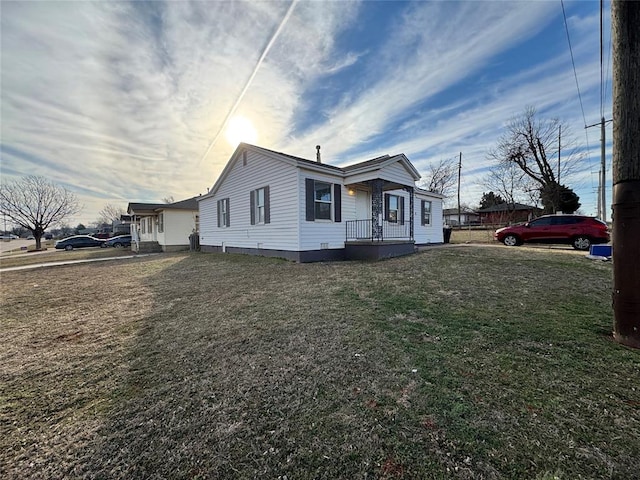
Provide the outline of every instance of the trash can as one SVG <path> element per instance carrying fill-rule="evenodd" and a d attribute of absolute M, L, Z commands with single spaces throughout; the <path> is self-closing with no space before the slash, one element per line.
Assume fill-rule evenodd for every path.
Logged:
<path fill-rule="evenodd" d="M 199 238 L 199 234 L 195 233 L 193 233 L 189 236 L 190 250 L 191 251 L 199 251 L 200 249 Z"/>
<path fill-rule="evenodd" d="M 452 228 L 449 226 L 445 226 L 443 229 L 443 235 L 444 243 L 450 243 L 451 234 L 452 232 Z"/>

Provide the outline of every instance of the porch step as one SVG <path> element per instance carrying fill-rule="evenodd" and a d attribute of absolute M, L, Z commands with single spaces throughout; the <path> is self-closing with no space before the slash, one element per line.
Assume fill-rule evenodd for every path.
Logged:
<path fill-rule="evenodd" d="M 162 248 L 157 241 L 146 241 L 144 242 L 139 242 L 137 251 L 135 248 L 135 242 L 132 243 L 132 250 L 136 251 L 139 253 L 157 253 L 162 252 Z"/>

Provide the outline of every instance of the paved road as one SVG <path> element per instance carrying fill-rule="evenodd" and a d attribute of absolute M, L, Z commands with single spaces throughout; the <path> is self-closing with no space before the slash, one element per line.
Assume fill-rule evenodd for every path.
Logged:
<path fill-rule="evenodd" d="M 26 247 L 30 246 L 35 245 L 35 240 L 16 239 L 18 240 L 9 240 L 11 241 L 0 240 L 0 253 L 4 253 L 13 250 L 18 250 L 22 247 Z"/>
<path fill-rule="evenodd" d="M 43 258 L 43 263 L 4 268 L 0 268 L 0 272 L 4 272 L 33 269 L 66 265 L 76 264 L 97 262 L 113 260 L 125 260 L 157 255 L 156 253 L 150 253 L 148 254 L 140 254 L 133 256 L 128 256 L 108 257 L 89 259 L 71 260 L 67 260 L 51 262 L 44 262 L 45 258 Z"/>

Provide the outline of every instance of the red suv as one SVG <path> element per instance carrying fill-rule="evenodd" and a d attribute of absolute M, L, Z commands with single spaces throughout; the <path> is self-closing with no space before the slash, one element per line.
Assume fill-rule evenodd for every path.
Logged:
<path fill-rule="evenodd" d="M 526 223 L 507 227 L 496 230 L 494 234 L 494 239 L 502 242 L 508 246 L 515 246 L 524 243 L 560 243 L 571 244 L 576 250 L 588 250 L 592 244 L 605 243 L 609 242 L 610 238 L 607 224 L 593 217 L 574 215 L 546 215 Z"/>

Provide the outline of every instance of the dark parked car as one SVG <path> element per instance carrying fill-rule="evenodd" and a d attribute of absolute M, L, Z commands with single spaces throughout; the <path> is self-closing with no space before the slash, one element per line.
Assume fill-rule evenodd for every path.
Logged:
<path fill-rule="evenodd" d="M 607 243 L 610 239 L 607 224 L 593 217 L 576 215 L 546 215 L 526 223 L 498 229 L 494 234 L 494 238 L 508 246 L 515 246 L 524 243 L 556 243 L 571 244 L 576 250 L 588 250 L 592 244 Z"/>
<path fill-rule="evenodd" d="M 131 235 L 122 235 L 116 236 L 108 239 L 101 245 L 104 247 L 113 247 L 117 248 L 124 247 L 130 247 L 132 238 Z"/>
<path fill-rule="evenodd" d="M 57 249 L 72 250 L 75 248 L 94 247 L 98 247 L 102 245 L 104 241 L 93 237 L 88 235 L 78 235 L 76 236 L 72 236 L 56 242 L 55 247 Z"/>

